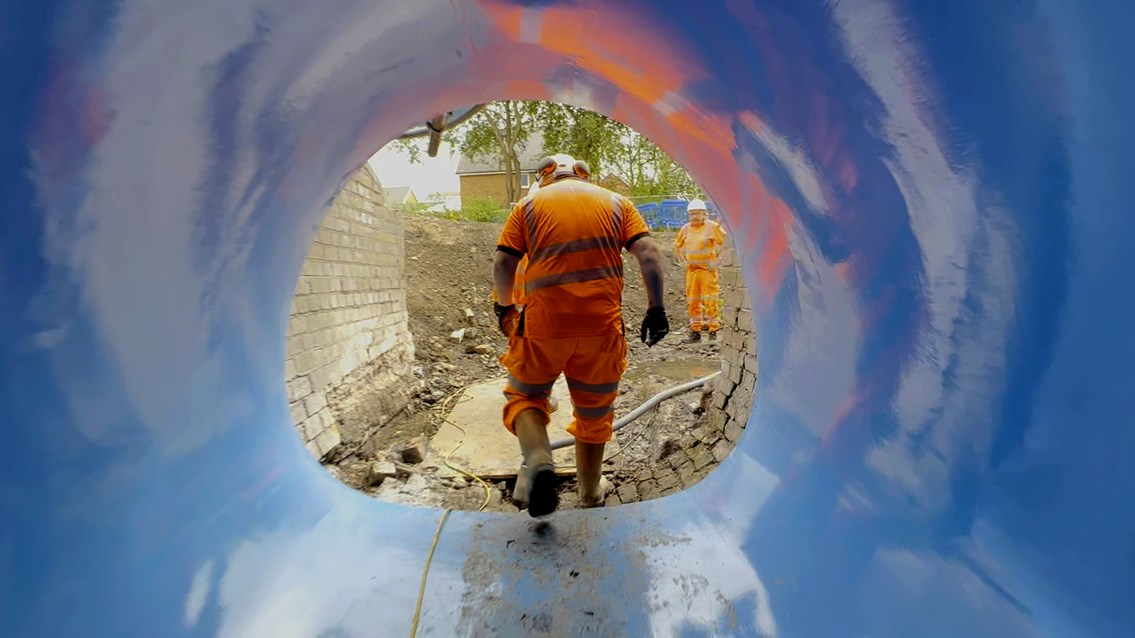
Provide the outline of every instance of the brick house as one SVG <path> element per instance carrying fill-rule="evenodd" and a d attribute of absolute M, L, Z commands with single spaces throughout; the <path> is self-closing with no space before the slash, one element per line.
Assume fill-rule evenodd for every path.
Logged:
<path fill-rule="evenodd" d="M 621 194 L 629 196 L 631 193 L 631 188 L 627 182 L 620 176 L 612 172 L 608 172 L 599 176 L 594 182 L 608 189 Z"/>
<path fill-rule="evenodd" d="M 461 155 L 456 172 L 460 183 L 460 194 L 462 205 L 476 198 L 491 198 L 503 208 L 510 206 L 507 195 L 507 183 L 502 160 L 497 156 L 486 155 L 473 158 Z M 520 149 L 519 156 L 521 171 L 520 189 L 521 196 L 527 193 L 529 186 L 536 178 L 536 168 L 539 162 L 544 156 L 542 138 L 538 135 L 532 135 L 525 147 Z"/>

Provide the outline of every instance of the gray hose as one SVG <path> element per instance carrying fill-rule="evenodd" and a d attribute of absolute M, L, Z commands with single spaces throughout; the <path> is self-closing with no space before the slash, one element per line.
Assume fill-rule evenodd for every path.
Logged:
<path fill-rule="evenodd" d="M 720 371 L 713 374 L 663 391 L 655 395 L 626 415 L 616 421 L 613 426 L 613 431 L 617 431 L 641 416 L 664 400 L 700 387 L 720 375 Z M 574 437 L 568 437 L 551 442 L 551 450 L 564 448 L 574 444 Z"/>

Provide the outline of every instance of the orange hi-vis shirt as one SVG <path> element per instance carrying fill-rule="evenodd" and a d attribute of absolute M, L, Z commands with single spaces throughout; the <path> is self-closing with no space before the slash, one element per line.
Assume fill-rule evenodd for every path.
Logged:
<path fill-rule="evenodd" d="M 498 243 L 498 250 L 520 257 L 528 256 L 524 278 L 524 332 L 525 336 L 549 338 L 595 336 L 623 330 L 621 307 L 623 284 L 622 250 L 650 233 L 649 228 L 630 200 L 603 187 L 580 180 L 568 178 L 555 182 L 518 202 L 506 222 Z"/>
<path fill-rule="evenodd" d="M 690 266 L 694 268 L 709 268 L 712 263 L 719 258 L 721 248 L 725 243 L 726 234 L 719 223 L 708 220 L 702 224 L 696 226 L 688 223 L 680 229 L 675 242 L 675 248 L 679 250 Z"/>

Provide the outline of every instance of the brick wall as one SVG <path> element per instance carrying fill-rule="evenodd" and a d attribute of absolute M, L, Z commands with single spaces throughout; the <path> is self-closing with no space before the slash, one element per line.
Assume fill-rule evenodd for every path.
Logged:
<path fill-rule="evenodd" d="M 722 361 L 722 375 L 715 380 L 713 402 L 714 410 L 710 411 L 711 427 L 721 429 L 730 445 L 737 442 L 747 422 L 757 381 L 757 349 L 751 304 L 736 253 L 730 249 L 725 254 L 719 273 L 723 296 L 722 316 L 723 328 L 719 335 Z"/>
<path fill-rule="evenodd" d="M 414 348 L 408 328 L 403 271 L 404 239 L 401 216 L 384 206 L 381 184 L 365 164 L 340 191 L 323 221 L 303 267 L 292 308 L 287 342 L 286 383 L 293 419 L 308 449 L 318 458 L 325 457 L 342 443 L 359 444 L 375 429 L 405 407 L 412 386 L 404 381 L 411 376 Z"/>
<path fill-rule="evenodd" d="M 494 174 L 490 175 L 461 175 L 459 179 L 461 199 L 463 205 L 470 200 L 485 197 L 490 198 L 504 208 L 509 207 L 505 177 L 503 174 Z M 527 188 L 521 187 L 521 196 L 527 194 Z M 529 176 L 530 182 L 535 180 L 535 174 Z"/>

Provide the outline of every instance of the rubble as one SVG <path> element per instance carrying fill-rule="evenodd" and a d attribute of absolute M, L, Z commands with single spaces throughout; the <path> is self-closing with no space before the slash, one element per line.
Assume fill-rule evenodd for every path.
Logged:
<path fill-rule="evenodd" d="M 381 485 L 385 479 L 397 476 L 398 470 L 394 463 L 389 461 L 372 461 L 368 467 L 368 485 L 373 486 Z"/>
<path fill-rule="evenodd" d="M 400 450 L 399 455 L 403 463 L 412 464 L 418 464 L 422 462 L 424 458 L 421 448 L 415 444 L 411 444 Z"/>

